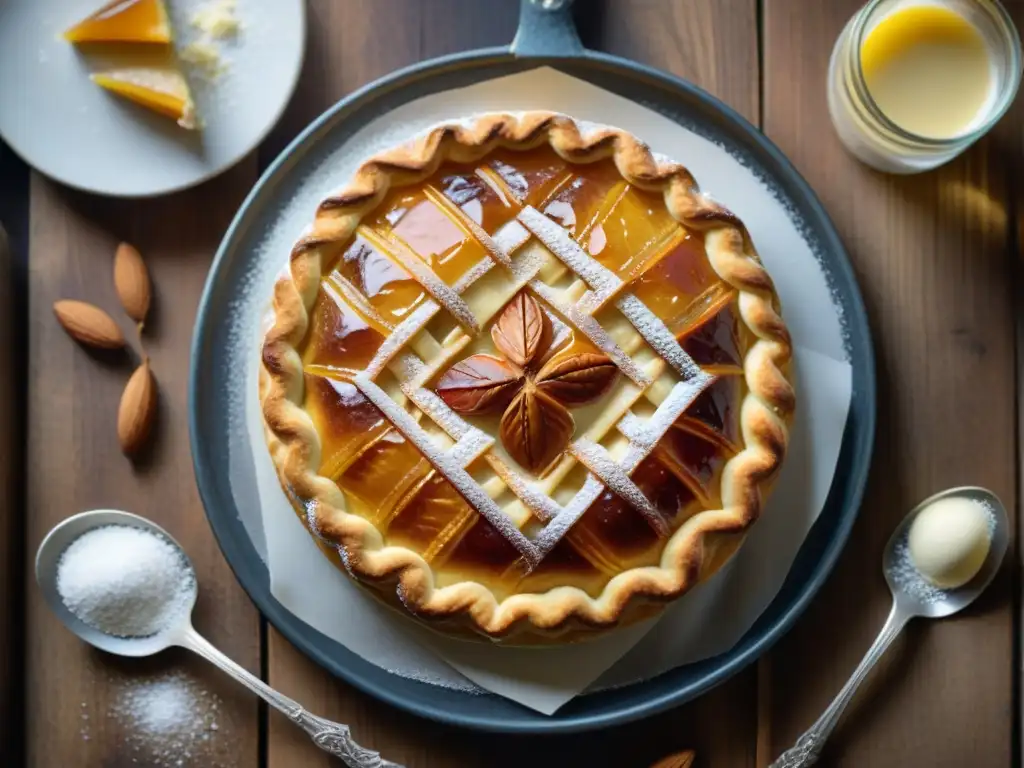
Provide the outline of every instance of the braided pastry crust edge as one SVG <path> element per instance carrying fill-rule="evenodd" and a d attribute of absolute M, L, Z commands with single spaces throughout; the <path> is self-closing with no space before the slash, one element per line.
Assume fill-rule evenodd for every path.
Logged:
<path fill-rule="evenodd" d="M 573 118 L 546 111 L 515 114 L 486 114 L 469 121 L 438 126 L 409 143 L 381 153 L 362 164 L 344 190 L 321 201 L 313 224 L 293 247 L 288 272 L 274 285 L 274 322 L 263 342 L 260 394 L 269 450 L 286 491 L 324 548 L 337 549 L 347 570 L 392 604 L 400 603 L 415 615 L 436 619 L 445 631 L 532 643 L 570 636 L 583 637 L 657 613 L 663 603 L 681 595 L 721 567 L 738 548 L 747 529 L 758 517 L 784 456 L 796 399 L 789 375 L 792 348 L 772 280 L 761 263 L 744 225 L 735 215 L 703 194 L 686 167 L 659 157 L 631 133 L 605 126 L 584 132 Z M 631 569 L 613 577 L 597 598 L 575 587 L 560 587 L 541 594 L 517 594 L 500 601 L 482 584 L 467 582 L 435 588 L 431 566 L 416 553 L 403 547 L 386 547 L 378 529 L 362 517 L 346 512 L 343 495 L 333 481 L 318 474 L 321 442 L 310 417 L 302 408 L 304 379 L 298 348 L 306 334 L 310 313 L 319 289 L 324 251 L 347 240 L 366 214 L 378 206 L 391 187 L 416 183 L 430 176 L 444 160 L 472 163 L 499 147 L 524 150 L 547 144 L 566 161 L 577 164 L 612 157 L 624 180 L 643 189 L 662 192 L 668 212 L 687 227 L 704 232 L 706 255 L 720 278 L 738 291 L 739 316 L 755 337 L 743 363 L 747 390 L 739 411 L 744 447 L 723 467 L 721 485 L 722 509 L 701 511 L 685 522 L 667 541 L 659 565 Z"/>

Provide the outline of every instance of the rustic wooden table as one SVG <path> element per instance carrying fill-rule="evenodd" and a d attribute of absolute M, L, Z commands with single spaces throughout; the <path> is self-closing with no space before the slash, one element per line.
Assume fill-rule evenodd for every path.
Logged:
<path fill-rule="evenodd" d="M 880 551 L 894 524 L 916 501 L 945 485 L 988 485 L 1016 511 L 1021 478 L 1016 323 L 1021 314 L 1024 175 L 1021 108 L 962 158 L 936 172 L 906 179 L 869 172 L 844 153 L 828 123 L 824 84 L 830 45 L 861 0 L 581 0 L 576 11 L 585 45 L 639 60 L 695 82 L 737 109 L 775 141 L 816 189 L 849 248 L 870 315 L 878 355 L 879 425 L 871 484 L 859 520 L 834 575 L 799 624 L 765 659 L 697 701 L 648 721 L 594 734 L 540 739 L 479 735 L 427 723 L 382 705 L 323 672 L 263 622 L 233 577 L 213 540 L 194 486 L 186 423 L 186 376 L 194 313 L 213 252 L 234 212 L 260 172 L 301 128 L 335 100 L 398 67 L 451 51 L 507 43 L 515 30 L 518 0 L 311 0 L 308 51 L 299 88 L 282 122 L 258 150 L 222 177 L 188 192 L 150 201 L 114 201 L 70 191 L 28 171 L 0 144 L 0 215 L 11 236 L 11 259 L 0 249 L 0 305 L 13 317 L 0 319 L 0 372 L 25 372 L 0 385 L 0 531 L 0 656 L 12 671 L 1 670 L 0 764 L 44 767 L 156 765 L 110 710 L 140 671 L 157 676 L 180 668 L 219 700 L 218 729 L 205 747 L 182 759 L 184 765 L 286 768 L 332 764 L 288 723 L 199 661 L 175 654 L 135 664 L 94 653 L 69 634 L 45 608 L 31 576 L 31 555 L 50 526 L 81 508 L 112 507 L 132 510 L 162 523 L 182 542 L 196 563 L 203 590 L 195 623 L 224 651 L 315 711 L 352 725 L 358 740 L 409 766 L 644 766 L 684 746 L 698 749 L 699 765 L 720 768 L 764 766 L 812 721 L 845 680 L 886 616 L 889 598 L 879 573 Z M 1019 707 L 1015 638 L 1017 547 L 1009 563 L 976 610 L 937 626 L 912 626 L 831 743 L 823 764 L 864 767 L 1017 766 Z M 121 239 L 135 243 L 146 256 L 158 291 L 148 347 L 161 388 L 159 438 L 151 456 L 135 470 L 120 456 L 113 425 L 128 364 L 99 363 L 65 337 L 50 313 L 53 300 L 76 296 L 115 309 L 110 256 Z M 1010 2 L 1018 21 L 1024 17 L 1024 0 Z"/>

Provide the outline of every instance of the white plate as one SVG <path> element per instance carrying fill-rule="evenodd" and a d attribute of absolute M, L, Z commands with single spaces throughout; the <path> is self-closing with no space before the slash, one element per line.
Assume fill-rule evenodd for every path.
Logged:
<path fill-rule="evenodd" d="M 102 61 L 92 52 L 81 51 L 61 38 L 62 31 L 103 4 L 104 0 L 0 0 L 0 136 L 28 163 L 46 175 L 72 187 L 113 196 L 138 197 L 162 194 L 193 186 L 229 168 L 257 146 L 278 119 L 293 92 L 301 68 L 305 42 L 305 9 L 303 0 L 237 0 L 237 15 L 243 26 L 236 38 L 217 42 L 228 69 L 210 83 L 185 67 L 204 126 L 202 131 L 185 131 L 169 120 L 111 94 L 91 83 L 88 74 Z M 187 22 L 196 8 L 210 0 L 168 0 L 179 47 L 200 36 Z"/>

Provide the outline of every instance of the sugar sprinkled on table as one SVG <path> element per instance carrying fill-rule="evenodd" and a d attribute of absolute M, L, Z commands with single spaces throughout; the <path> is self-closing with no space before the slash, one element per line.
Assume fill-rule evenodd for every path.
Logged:
<path fill-rule="evenodd" d="M 128 729 L 126 741 L 138 763 L 156 768 L 174 768 L 178 766 L 203 766 L 207 768 L 218 768 L 231 764 L 230 756 L 234 745 L 224 737 L 217 719 L 221 702 L 219 697 L 203 688 L 199 682 L 181 671 L 163 675 L 125 681 L 109 711 L 110 717 Z"/>

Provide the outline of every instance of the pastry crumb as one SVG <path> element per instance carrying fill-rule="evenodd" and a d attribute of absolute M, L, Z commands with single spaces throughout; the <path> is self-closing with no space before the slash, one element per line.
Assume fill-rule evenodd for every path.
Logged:
<path fill-rule="evenodd" d="M 215 45 L 205 39 L 195 41 L 184 47 L 180 52 L 181 59 L 194 67 L 203 77 L 212 80 L 220 76 L 227 68 L 226 62 L 222 58 L 219 51 Z"/>
<path fill-rule="evenodd" d="M 237 0 L 213 0 L 194 11 L 190 21 L 191 26 L 213 39 L 222 40 L 237 35 L 242 26 L 236 14 Z"/>

